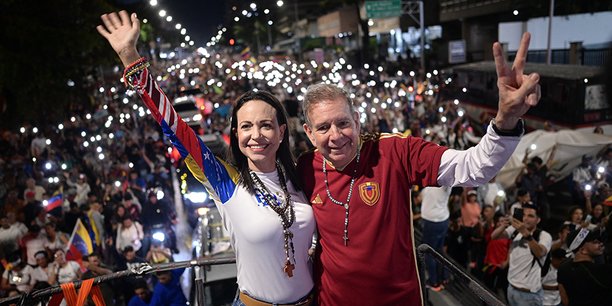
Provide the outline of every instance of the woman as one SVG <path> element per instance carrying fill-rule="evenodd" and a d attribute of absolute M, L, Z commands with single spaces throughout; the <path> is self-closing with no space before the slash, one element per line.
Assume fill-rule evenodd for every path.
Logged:
<path fill-rule="evenodd" d="M 67 261 L 65 257 L 65 252 L 62 250 L 57 250 L 54 255 L 56 267 L 55 275 L 56 275 L 58 284 L 62 284 L 72 282 L 81 279 L 82 274 L 78 263 L 74 261 Z"/>
<path fill-rule="evenodd" d="M 169 100 L 156 84 L 147 69 L 148 63 L 139 56 L 135 47 L 139 32 L 139 21 L 134 13 L 130 18 L 126 11 L 101 16 L 104 24 L 96 29 L 107 39 L 126 67 L 124 78 L 139 94 L 167 136 L 177 148 L 195 177 L 205 185 L 219 210 L 225 227 L 230 233 L 232 245 L 236 253 L 240 294 L 233 305 L 242 305 L 260 302 L 270 303 L 310 305 L 313 285 L 311 266 L 308 260 L 308 252 L 315 226 L 312 209 L 301 191 L 289 145 L 289 133 L 287 129 L 287 115 L 278 100 L 269 93 L 252 91 L 238 98 L 232 111 L 229 160 L 234 166 L 216 158 L 174 111 Z"/>
<path fill-rule="evenodd" d="M 125 216 L 117 228 L 116 245 L 117 252 L 121 252 L 127 246 L 132 246 L 134 250 L 138 252 L 142 246 L 142 239 L 144 238 L 144 234 L 142 225 L 138 221 L 133 221 L 130 216 Z"/>
<path fill-rule="evenodd" d="M 570 232 L 580 228 L 584 225 L 585 228 L 587 225 L 583 223 L 583 211 L 581 207 L 575 206 L 570 209 L 569 213 L 568 218 L 563 224 L 567 224 L 570 228 Z"/>
<path fill-rule="evenodd" d="M 48 222 L 45 226 L 45 230 L 47 238 L 47 240 L 44 245 L 47 250 L 49 254 L 53 254 L 56 250 L 61 249 L 65 249 L 69 239 L 69 237 L 64 233 L 56 230 L 56 224 L 52 222 Z"/>

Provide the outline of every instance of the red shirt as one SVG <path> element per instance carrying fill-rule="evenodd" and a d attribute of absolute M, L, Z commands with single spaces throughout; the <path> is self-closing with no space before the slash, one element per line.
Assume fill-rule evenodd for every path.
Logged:
<path fill-rule="evenodd" d="M 343 239 L 344 229 L 345 209 L 328 199 L 322 167 L 323 156 L 316 151 L 302 156 L 297 166 L 304 180 L 304 189 L 312 204 L 319 233 L 320 247 L 317 252 L 315 271 L 315 281 L 320 305 L 423 305 L 413 238 L 412 217 L 410 206 L 410 189 L 412 185 L 436 186 L 440 159 L 446 148 L 415 137 L 404 137 L 398 134 L 384 134 L 377 139 L 364 141 L 360 150 L 360 160 L 358 166 L 354 158 L 341 172 L 327 164 L 327 175 L 330 193 L 334 199 L 345 202 L 348 195 L 351 178 L 356 166 L 357 174 L 350 203 L 348 233 L 349 241 L 346 247 Z"/>

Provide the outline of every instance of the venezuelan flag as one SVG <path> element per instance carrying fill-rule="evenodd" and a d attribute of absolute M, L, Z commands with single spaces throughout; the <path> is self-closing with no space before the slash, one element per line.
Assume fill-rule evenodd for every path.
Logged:
<path fill-rule="evenodd" d="M 61 217 L 62 213 L 63 195 L 60 193 L 47 200 L 46 199 L 46 204 L 43 202 L 46 213 L 53 215 L 57 217 Z"/>
<path fill-rule="evenodd" d="M 90 235 L 87 229 L 79 218 L 77 222 L 70 238 L 66 252 L 66 259 L 70 260 L 74 260 L 78 262 L 83 269 L 82 261 L 82 257 L 88 255 L 92 253 L 94 249 L 92 240 Z"/>

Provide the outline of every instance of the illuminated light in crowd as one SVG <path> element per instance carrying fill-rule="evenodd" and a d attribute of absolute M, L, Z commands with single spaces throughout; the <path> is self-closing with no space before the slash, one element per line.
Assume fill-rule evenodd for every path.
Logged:
<path fill-rule="evenodd" d="M 60 123 L 58 126 L 59 131 L 60 130 L 63 130 L 64 127 L 63 124 Z"/>
<path fill-rule="evenodd" d="M 383 67 L 381 66 L 380 66 L 376 69 L 380 72 L 384 71 L 383 70 Z"/>
<path fill-rule="evenodd" d="M 395 88 L 396 84 L 397 86 L 397 82 L 398 81 L 394 80 L 390 83 L 390 87 L 393 88 Z"/>
<path fill-rule="evenodd" d="M 359 112 L 362 113 L 366 110 L 365 109 L 363 106 L 360 106 L 358 109 Z"/>
<path fill-rule="evenodd" d="M 202 115 L 200 114 L 195 114 L 192 118 L 193 121 L 200 121 L 202 119 Z"/>
<path fill-rule="evenodd" d="M 156 192 L 156 196 L 158 200 L 159 200 L 163 199 L 165 194 L 164 193 L 162 190 L 159 190 Z"/>
<path fill-rule="evenodd" d="M 458 99 L 454 99 L 453 103 L 456 105 L 460 104 L 459 103 L 459 100 Z"/>
<path fill-rule="evenodd" d="M 129 100 L 128 98 L 123 98 L 122 102 L 124 103 L 122 104 L 128 104 Z"/>
<path fill-rule="evenodd" d="M 122 117 L 119 121 L 122 125 L 125 121 Z"/>
<path fill-rule="evenodd" d="M 267 14 L 265 15 L 269 14 L 270 10 L 269 9 L 265 9 L 264 12 L 264 14 Z"/>
<path fill-rule="evenodd" d="M 352 86 L 358 86 L 360 83 L 360 81 L 358 80 L 354 80 L 351 82 Z"/>
<path fill-rule="evenodd" d="M 268 23 L 269 26 L 273 25 L 273 21 L 271 20 L 269 20 Z"/>
<path fill-rule="evenodd" d="M 33 162 L 36 162 L 37 160 L 34 156 L 32 159 Z"/>
<path fill-rule="evenodd" d="M 51 140 L 50 139 L 46 139 L 45 143 L 47 144 L 45 145 L 51 145 Z"/>
<path fill-rule="evenodd" d="M 399 89 L 398 92 L 398 96 L 402 97 L 406 96 L 406 92 L 402 89 Z"/>
<path fill-rule="evenodd" d="M 156 0 L 150 0 L 149 3 L 151 6 L 156 6 L 158 3 L 158 1 Z"/>
<path fill-rule="evenodd" d="M 115 93 L 116 92 L 116 88 L 115 87 L 111 87 L 111 89 L 110 89 L 112 93 Z"/>
<path fill-rule="evenodd" d="M 20 129 L 20 133 L 25 133 L 26 130 L 25 127 L 21 127 Z"/>
<path fill-rule="evenodd" d="M 59 178 L 57 177 L 53 177 L 53 183 L 59 183 Z"/>
<path fill-rule="evenodd" d="M 219 106 L 219 103 L 216 103 L 212 106 L 215 108 L 219 108 L 220 104 Z"/>
<path fill-rule="evenodd" d="M 370 81 L 366 84 L 371 87 L 372 87 L 376 86 L 376 82 L 373 80 Z"/>
<path fill-rule="evenodd" d="M 371 19 L 369 19 L 368 22 L 368 26 L 374 26 L 374 21 Z"/>
<path fill-rule="evenodd" d="M 584 80 L 585 85 L 587 82 L 588 84 L 588 80 L 586 77 Z"/>
<path fill-rule="evenodd" d="M 51 170 L 52 166 L 52 164 L 50 162 L 46 162 L 44 166 L 46 170 Z"/>
<path fill-rule="evenodd" d="M 77 119 L 73 116 L 74 117 L 71 117 L 70 121 L 73 122 L 77 121 L 75 120 Z"/>
<path fill-rule="evenodd" d="M 129 168 L 133 168 L 134 166 L 134 165 L 131 161 L 128 165 Z"/>
<path fill-rule="evenodd" d="M 464 113 L 464 111 L 463 110 L 459 110 L 458 112 L 458 116 L 461 117 L 463 117 Z"/>
<path fill-rule="evenodd" d="M 105 124 L 105 127 L 108 128 L 110 127 L 112 123 L 109 121 L 108 120 Z"/>
<path fill-rule="evenodd" d="M 100 87 L 99 90 L 100 93 L 103 93 L 105 91 L 104 87 Z"/>
<path fill-rule="evenodd" d="M 102 152 L 102 148 L 99 146 L 96 148 L 96 152 L 101 153 Z"/>
<path fill-rule="evenodd" d="M 76 86 L 75 85 L 75 82 L 69 79 L 67 82 L 67 86 L 72 87 Z"/>
<path fill-rule="evenodd" d="M 597 171 L 599 172 L 597 173 L 603 174 L 605 172 L 605 168 L 601 166 L 599 166 Z"/>
<path fill-rule="evenodd" d="M 130 117 L 131 117 L 129 113 L 125 115 L 125 119 L 130 119 Z"/>
<path fill-rule="evenodd" d="M 395 102 L 394 105 L 396 108 L 400 107 L 401 106 L 400 102 Z"/>
<path fill-rule="evenodd" d="M 375 97 L 373 100 L 374 103 L 379 103 L 379 98 Z"/>
<path fill-rule="evenodd" d="M 115 181 L 114 184 L 115 187 L 119 188 L 121 186 L 121 182 L 119 181 Z"/>
<path fill-rule="evenodd" d="M 381 108 L 386 109 L 387 108 L 387 104 L 386 103 L 382 103 L 381 106 Z"/>
<path fill-rule="evenodd" d="M 345 67 L 349 70 L 353 69 L 352 68 L 352 64 L 351 66 L 350 64 Z"/>
<path fill-rule="evenodd" d="M 167 22 L 171 22 L 173 19 L 173 17 L 171 16 L 167 16 L 166 19 Z"/>
<path fill-rule="evenodd" d="M 179 23 L 178 22 L 175 26 L 175 29 L 180 30 L 182 27 L 183 26 Z"/>
<path fill-rule="evenodd" d="M 47 200 L 43 200 L 43 206 L 47 206 L 48 205 L 48 201 Z M 51 177 L 49 177 L 48 180 L 49 183 L 53 183 L 53 178 Z"/>
<path fill-rule="evenodd" d="M 185 35 L 187 31 L 184 27 L 183 29 L 181 29 L 180 33 L 181 35 Z"/>
<path fill-rule="evenodd" d="M 167 14 L 168 13 L 164 10 L 160 10 L 158 14 L 159 14 L 160 17 L 165 17 Z"/>
<path fill-rule="evenodd" d="M 37 132 L 38 134 L 38 128 L 37 127 L 33 127 L 32 132 L 36 134 Z"/>
<path fill-rule="evenodd" d="M 339 63 L 342 65 L 344 65 L 346 62 L 344 58 L 339 58 Z"/>
<path fill-rule="evenodd" d="M 303 100 L 303 96 L 302 95 L 298 95 L 297 99 L 299 100 L 297 101 L 302 101 Z"/>
<path fill-rule="evenodd" d="M 186 35 L 184 39 L 186 41 L 190 41 L 191 39 L 189 35 Z"/>
<path fill-rule="evenodd" d="M 325 62 L 323 62 L 324 69 L 325 67 L 326 69 L 329 68 L 329 63 Z"/>
<path fill-rule="evenodd" d="M 64 170 L 68 169 L 67 168 L 67 165 L 64 163 L 61 164 L 61 169 Z"/>
<path fill-rule="evenodd" d="M 404 73 L 400 70 L 397 71 L 397 76 L 402 76 L 403 74 Z"/>
<path fill-rule="evenodd" d="M 214 79 L 209 79 L 211 80 L 208 80 L 206 84 L 209 86 L 213 85 L 215 81 Z"/>
<path fill-rule="evenodd" d="M 425 133 L 428 135 L 432 132 L 428 129 L 426 129 Z"/>
<path fill-rule="evenodd" d="M 385 82 L 384 85 L 385 88 L 389 88 L 389 83 Z"/>
<path fill-rule="evenodd" d="M 366 102 L 362 102 L 361 105 L 361 107 L 365 108 L 366 106 L 367 108 L 367 103 Z"/>
<path fill-rule="evenodd" d="M 94 140 L 96 140 L 94 136 L 92 136 L 91 135 L 90 140 L 92 143 L 96 141 Z"/>
<path fill-rule="evenodd" d="M 84 131 L 81 132 L 81 137 L 86 137 L 86 132 Z"/>
<path fill-rule="evenodd" d="M 91 118 L 91 114 L 87 113 L 89 114 L 85 114 L 87 115 L 85 116 L 87 120 L 90 120 Z"/>
<path fill-rule="evenodd" d="M 371 113 L 375 114 L 376 112 L 376 108 L 373 107 L 370 109 Z"/>
<path fill-rule="evenodd" d="M 431 78 L 431 73 L 427 72 L 429 73 L 426 73 L 426 77 L 429 78 Z"/>
<path fill-rule="evenodd" d="M 500 190 L 497 192 L 497 196 L 500 197 L 505 197 L 506 194 L 504 190 Z"/>
<path fill-rule="evenodd" d="M 448 122 L 447 121 L 447 118 L 444 116 L 441 117 L 441 122 L 444 123 Z"/>
<path fill-rule="evenodd" d="M 132 106 L 133 110 L 137 110 L 138 109 L 138 105 L 135 104 Z"/>
<path fill-rule="evenodd" d="M 106 157 L 105 156 L 103 153 L 100 153 L 98 156 L 99 159 L 102 160 Z"/>
<path fill-rule="evenodd" d="M 462 92 L 465 92 L 463 93 L 467 92 L 467 88 L 463 87 L 465 88 L 462 88 Z"/>
<path fill-rule="evenodd" d="M 351 99 L 355 99 L 356 95 L 353 93 L 352 93 L 349 95 Z"/>
<path fill-rule="evenodd" d="M 415 72 L 414 71 L 410 71 L 409 75 L 412 77 L 416 76 L 415 75 Z"/>
<path fill-rule="evenodd" d="M 520 13 L 519 12 L 518 10 L 513 10 L 513 15 L 516 16 Z"/>
<path fill-rule="evenodd" d="M 84 141 L 83 144 L 83 145 L 86 149 L 89 145 L 89 142 L 88 141 Z"/>
<path fill-rule="evenodd" d="M 587 192 L 588 191 L 592 190 L 592 186 L 590 184 L 586 184 L 584 188 Z"/>
<path fill-rule="evenodd" d="M 209 195 L 205 192 L 192 192 L 185 194 L 185 198 L 189 200 L 194 203 L 203 203 L 207 200 L 208 196 Z"/>
<path fill-rule="evenodd" d="M 242 13 L 244 16 L 247 16 L 248 12 L 247 10 L 243 10 Z"/>
<path fill-rule="evenodd" d="M 218 86 L 216 87 L 222 87 L 223 85 L 224 84 L 220 81 L 219 82 L 218 81 L 216 85 Z"/>
<path fill-rule="evenodd" d="M 438 110 L 441 114 L 444 110 L 442 106 L 441 105 L 438 109 Z"/>
<path fill-rule="evenodd" d="M 151 113 L 152 112 L 148 109 L 147 108 L 146 112 L 149 116 Z"/>
<path fill-rule="evenodd" d="M 364 65 L 364 69 L 369 69 L 369 64 L 365 63 Z"/>
<path fill-rule="evenodd" d="M 438 75 L 438 70 L 433 70 L 433 75 Z"/>
<path fill-rule="evenodd" d="M 536 144 L 532 144 L 531 143 L 530 148 L 533 152 L 534 149 L 535 151 L 537 147 Z"/>
<path fill-rule="evenodd" d="M 278 7 L 282 7 L 284 3 L 282 0 L 278 0 L 276 3 Z"/>
<path fill-rule="evenodd" d="M 115 138 L 114 137 L 114 134 L 113 133 L 109 133 L 108 137 L 111 139 Z"/>
<path fill-rule="evenodd" d="M 431 89 L 427 91 L 426 94 L 432 96 L 433 96 L 434 92 L 433 94 L 433 89 L 432 91 Z"/>

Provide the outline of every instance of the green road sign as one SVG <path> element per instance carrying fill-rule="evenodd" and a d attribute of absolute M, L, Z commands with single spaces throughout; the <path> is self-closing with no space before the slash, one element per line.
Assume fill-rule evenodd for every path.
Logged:
<path fill-rule="evenodd" d="M 365 1 L 367 18 L 370 19 L 379 19 L 383 18 L 396 17 L 402 14 L 401 0 L 381 0 L 377 1 Z"/>

